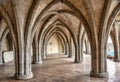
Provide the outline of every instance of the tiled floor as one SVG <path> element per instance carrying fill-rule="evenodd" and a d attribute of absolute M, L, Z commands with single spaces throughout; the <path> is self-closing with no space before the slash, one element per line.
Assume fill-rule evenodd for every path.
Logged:
<path fill-rule="evenodd" d="M 20 81 L 22 80 L 16 80 L 13 78 L 14 72 L 14 66 L 11 62 L 11 64 L 7 64 L 3 66 L 0 66 L 0 82 L 120 82 L 120 63 L 115 63 L 110 60 L 108 60 L 108 67 L 109 77 L 107 78 L 99 78 L 91 77 L 89 76 L 90 70 L 90 64 L 91 66 L 90 60 L 90 56 L 88 55 L 84 55 L 84 59 L 83 63 L 79 64 L 81 63 L 77 64 L 73 63 L 74 59 L 75 58 L 67 58 L 67 56 L 63 55 L 55 55 L 53 56 L 54 55 L 50 56 L 46 59 L 44 61 L 42 65 L 32 65 L 34 76 L 32 79 L 24 81 L 25 80 Z"/>

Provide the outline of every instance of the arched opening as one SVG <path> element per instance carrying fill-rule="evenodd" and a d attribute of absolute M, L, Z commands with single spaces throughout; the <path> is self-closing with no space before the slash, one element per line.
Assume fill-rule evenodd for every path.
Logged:
<path fill-rule="evenodd" d="M 55 34 L 52 36 L 51 36 L 47 44 L 47 55 L 54 54 L 62 54 L 63 49 L 62 45 L 63 46 L 60 38 Z"/>
<path fill-rule="evenodd" d="M 63 54 L 68 55 L 68 57 L 72 57 L 70 55 L 72 54 L 70 50 L 72 50 L 70 46 L 72 44 L 68 43 L 70 42 L 69 39 L 70 35 L 69 37 L 70 34 L 69 31 L 66 26 L 65 26 L 61 24 L 59 25 L 56 26 L 58 27 L 48 27 L 44 33 L 43 38 L 43 42 L 42 40 L 43 44 L 42 42 L 43 46 L 42 47 L 43 51 L 43 54 L 44 52 L 43 56 L 48 54 L 47 51 L 48 46 L 47 46 L 50 41 L 50 46 L 52 41 L 49 40 L 51 40 L 51 36 L 52 38 L 55 34 L 56 36 L 55 37 L 58 41 L 55 42 L 59 45 L 59 44 L 61 45 L 56 47 L 60 50 L 59 51 L 57 50 L 59 52 Z M 69 34 L 66 34 L 67 33 Z M 57 43 L 58 42 L 60 43 Z"/>
<path fill-rule="evenodd" d="M 75 44 L 75 41 L 74 41 L 75 39 L 73 39 L 73 38 L 75 38 L 72 30 L 70 29 L 71 28 L 71 26 L 69 22 L 70 22 L 70 20 L 67 20 L 68 18 L 67 16 L 65 16 L 67 19 L 64 19 L 64 15 L 62 16 L 62 14 L 57 14 L 55 16 L 54 15 L 50 15 L 50 17 L 52 16 L 52 18 L 48 18 L 51 19 L 51 20 L 48 21 L 47 19 L 47 22 L 43 22 L 48 24 L 52 22 L 52 24 L 49 25 L 46 25 L 46 26 L 49 26 L 46 28 L 45 26 L 43 29 L 41 29 L 42 31 L 40 32 L 41 34 L 40 36 L 41 36 L 40 40 L 44 40 L 45 35 L 50 35 L 48 33 L 50 33 L 50 30 L 54 29 L 52 27 L 53 27 L 53 25 L 59 26 L 60 29 L 59 30 L 61 30 L 62 29 L 62 31 L 64 31 L 64 36 L 65 36 L 65 39 L 67 37 L 67 41 L 66 42 L 69 43 L 69 40 L 68 40 L 70 36 L 72 38 L 73 42 Z M 41 44 L 43 45 L 41 42 L 43 42 L 44 43 L 45 41 L 40 41 L 40 46 Z M 43 50 L 40 50 L 41 51 L 45 50 L 44 48 L 42 48 Z M 46 32 L 45 29 L 47 29 Z M 45 18 L 47 18 L 46 16 Z M 57 17 L 57 19 L 55 19 Z M 44 21 L 46 20 L 44 19 Z M 43 25 L 44 27 L 45 25 Z M 70 45 L 68 45 L 70 47 Z M 67 51 L 66 49 L 65 51 Z M 52 19 L 54 19 L 52 20 Z M 53 21 L 53 20 L 55 20 Z M 66 33 L 68 33 L 66 34 Z M 44 35 L 42 36 L 42 35 Z M 49 15 L 48 15 L 49 16 Z M 52 21 L 51 21 L 52 20 Z M 68 22 L 68 23 L 67 22 Z M 42 46 L 41 46 L 42 47 Z M 71 50 L 72 50 L 72 49 Z M 70 50 L 69 51 L 70 51 Z"/>
<path fill-rule="evenodd" d="M 2 56 L 3 64 L 9 63 L 14 61 L 14 52 L 12 42 L 9 40 L 7 39 L 9 38 L 8 35 L 1 41 L 3 42 L 0 42 L 1 44 Z M 9 42 L 10 42 L 10 43 L 9 44 Z M 3 46 L 3 44 L 4 44 L 4 45 Z"/>
<path fill-rule="evenodd" d="M 109 77 L 110 75 L 112 79 L 113 76 L 117 76 L 115 75 L 119 70 L 117 66 L 120 64 L 115 62 L 119 62 L 119 54 L 120 56 L 119 49 L 119 29 L 120 29 L 118 24 L 119 22 L 120 17 L 119 19 L 120 5 L 119 7 L 120 4 L 118 4 L 114 9 L 109 18 L 107 26 L 107 31 L 106 36 L 107 36 L 105 40 L 106 40 L 105 45 L 106 54 L 107 53 L 106 55 L 106 58 L 109 58 L 109 59 L 107 59 L 107 69 L 109 73 Z M 108 54 L 107 52 L 111 52 L 109 53 Z M 108 60 L 111 59 L 113 60 L 111 61 L 112 60 Z"/>
<path fill-rule="evenodd" d="M 107 43 L 107 58 L 110 59 L 114 60 L 114 49 L 113 42 L 110 36 L 109 37 Z M 112 38 L 114 38 L 113 36 Z"/>
<path fill-rule="evenodd" d="M 14 47 L 10 33 L 10 32 L 6 23 L 4 19 L 2 18 L 1 22 L 0 33 L 0 63 L 1 65 L 5 65 L 6 64 L 14 61 Z"/>
<path fill-rule="evenodd" d="M 119 35 L 120 23 L 119 25 L 120 21 L 119 22 L 120 18 L 119 7 L 116 7 L 114 11 L 117 11 L 112 13 L 110 18 L 111 18 L 109 21 L 108 26 L 109 26 L 107 30 L 108 30 L 108 31 L 107 37 L 108 36 L 107 40 L 108 38 L 107 43 L 111 44 L 109 45 L 107 45 L 107 50 L 105 51 L 110 53 L 108 53 L 110 57 L 113 57 L 111 58 L 115 61 L 119 61 L 119 56 L 120 58 L 119 53 L 119 48 L 120 50 L 119 42 L 120 38 L 119 40 Z M 110 47 L 108 49 L 108 46 L 112 46 Z"/>
<path fill-rule="evenodd" d="M 1 75 L 5 75 L 8 76 L 6 75 L 10 76 L 14 76 L 15 70 L 15 59 L 14 46 L 11 35 L 7 26 L 2 25 L 0 28 L 1 29 L 0 32 L 1 36 L 0 34 L 0 69 L 1 67 L 0 71 Z M 2 71 L 4 70 L 5 72 Z M 3 70 L 1 70 L 2 68 Z M 3 79 L 2 77 L 1 79 Z M 13 71 L 10 71 L 11 70 Z"/>
<path fill-rule="evenodd" d="M 37 20 L 36 18 L 36 22 L 35 25 L 34 23 L 33 34 L 35 30 L 34 29 L 39 28 L 37 27 L 41 27 L 40 29 L 42 30 L 41 28 L 45 28 L 43 27 L 45 26 L 44 21 L 46 23 L 51 19 L 52 19 L 53 16 L 60 15 L 64 15 L 64 18 L 68 19 L 69 21 L 72 20 L 71 24 L 70 25 L 68 26 L 72 26 L 71 25 L 73 26 L 72 28 L 68 29 L 71 31 L 69 32 L 72 32 L 74 26 L 73 25 L 72 24 L 74 22 L 75 23 L 79 25 L 80 24 L 76 21 L 73 21 L 74 19 L 72 18 L 76 17 L 78 20 L 82 20 L 81 21 L 85 27 L 86 33 L 88 34 L 90 42 L 91 42 L 91 36 L 90 27 L 86 19 L 83 14 L 83 13 L 78 10 L 77 9 L 70 1 L 66 1 L 61 3 L 59 0 L 55 0 L 57 1 L 51 1 L 53 2 L 49 3 L 49 5 L 44 8 L 42 13 L 39 14 Z M 74 44 L 75 44 L 75 48 L 78 48 L 78 44 L 76 44 L 78 42 L 76 37 L 78 37 L 74 34 L 72 34 Z M 77 55 L 78 57 L 75 56 L 75 60 L 76 58 L 75 63 L 76 62 L 80 62 L 81 61 L 76 61 L 77 60 L 79 60 L 80 59 L 78 53 L 79 51 L 78 50 L 80 49 L 74 49 L 76 50 L 75 55 Z M 61 6 L 65 6 L 66 9 L 61 8 L 63 7 L 59 8 L 55 5 L 58 4 L 56 5 L 60 4 Z M 40 19 L 45 18 L 43 17 L 47 18 L 47 20 L 45 19 L 43 21 Z M 47 15 L 49 16 L 42 16 L 46 14 L 47 11 L 48 12 Z M 70 10 L 75 10 L 78 12 L 74 12 Z M 69 23 L 68 21 L 64 21 L 65 23 Z M 40 22 L 41 22 L 40 26 L 38 26 Z M 42 51 L 44 50 L 39 50 Z M 67 17 L 68 16 L 70 17 Z M 77 29 L 76 27 L 78 26 L 75 27 Z"/>

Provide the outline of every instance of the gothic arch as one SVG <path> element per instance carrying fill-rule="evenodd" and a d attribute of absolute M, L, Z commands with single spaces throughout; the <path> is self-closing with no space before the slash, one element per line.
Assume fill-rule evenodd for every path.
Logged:
<path fill-rule="evenodd" d="M 100 53 L 105 54 L 104 58 L 106 58 L 107 41 L 108 41 L 108 37 L 110 33 L 112 28 L 112 25 L 115 19 L 115 18 L 119 12 L 120 10 L 120 3 L 118 3 L 118 5 L 113 10 L 109 16 L 109 17 L 106 18 L 106 20 L 105 20 L 105 24 L 103 29 L 103 31 L 101 31 L 102 32 L 102 36 L 101 37 L 103 38 L 101 39 L 102 41 L 101 41 L 101 49 L 103 49 L 102 52 Z M 108 6 L 111 6 L 111 2 L 109 2 Z M 107 13 L 106 15 L 108 15 L 109 10 L 108 11 L 106 11 Z M 105 8 L 109 9 L 108 7 Z M 106 3 L 107 4 L 107 3 Z M 105 11 L 104 11 L 105 12 Z M 105 17 L 104 18 L 105 18 Z M 107 24 L 106 23 L 107 23 Z"/>
<path fill-rule="evenodd" d="M 42 33 L 40 34 L 39 34 L 40 36 L 38 37 L 43 36 L 41 34 L 42 34 L 43 30 L 41 29 L 39 33 L 40 33 Z M 62 21 L 58 19 L 57 20 L 61 22 Z M 71 34 L 72 32 L 70 28 L 69 31 L 71 31 Z M 40 27 L 44 28 L 42 27 L 46 25 L 44 25 Z M 71 36 L 74 37 L 74 34 Z M 63 22 L 61 23 L 65 24 Z M 44 23 L 46 23 L 45 21 Z M 71 26 L 70 24 L 69 26 Z M 74 40 L 76 40 L 75 38 Z M 49 17 L 49 19 L 50 19 L 50 18 Z M 62 20 L 63 21 L 63 18 Z M 55 19 L 55 21 L 56 21 L 56 20 Z M 47 22 L 48 22 L 48 21 L 47 20 Z"/>
<path fill-rule="evenodd" d="M 67 53 L 69 58 L 70 56 L 70 52 L 69 54 L 70 50 L 70 44 L 68 38 L 65 33 L 65 32 L 60 29 L 61 28 L 63 27 L 61 26 L 57 26 L 57 28 L 53 29 L 52 33 L 51 31 L 50 34 L 49 33 L 46 37 L 46 41 L 43 41 L 47 43 L 49 41 L 50 37 L 56 33 L 57 34 L 64 40 L 64 45 L 65 43 L 64 47 L 67 49 L 65 51 L 67 56 Z M 55 30 L 55 32 L 53 31 Z M 47 38 L 48 38 L 48 39 L 47 40 Z"/>
<path fill-rule="evenodd" d="M 116 31 L 113 29 L 111 30 L 110 35 L 112 41 L 113 43 L 113 47 L 114 47 L 114 57 L 116 57 L 119 53 L 117 50 L 118 49 L 118 45 L 117 44 L 118 43 L 116 39 L 116 36 L 114 32 Z M 116 42 L 117 42 L 117 43 Z"/>
<path fill-rule="evenodd" d="M 82 13 L 75 8 L 72 4 L 73 3 L 71 3 L 68 1 L 64 1 L 64 4 L 68 5 L 71 9 L 75 10 L 78 12 L 74 12 L 67 10 L 59 10 L 56 12 L 61 13 L 67 13 L 71 14 L 75 16 L 79 19 L 80 19 L 83 24 L 85 27 L 86 31 L 88 34 L 89 35 L 90 35 L 89 37 L 91 37 L 91 34 L 89 33 L 91 33 L 90 30 L 89 25 L 86 20 Z M 38 27 L 38 25 L 43 14 L 43 13 L 44 13 L 50 8 L 52 8 L 50 7 L 54 5 L 54 3 L 58 3 L 59 1 L 60 0 L 56 0 L 52 2 L 43 10 L 45 12 L 42 12 L 42 14 L 39 14 L 38 18 L 37 18 L 35 23 L 33 27 L 34 28 L 33 30 L 33 35 L 34 37 L 35 30 L 34 29 L 37 29 Z M 69 4 L 70 5 L 67 4 L 68 2 Z M 90 40 L 91 42 L 91 39 L 89 38 Z"/>
<path fill-rule="evenodd" d="M 66 47 L 65 40 L 63 37 L 65 36 L 62 36 L 56 32 L 52 32 L 54 33 L 50 33 L 50 35 L 46 36 L 46 37 L 45 41 L 44 46 L 46 46 L 45 49 L 44 53 L 46 51 L 47 45 L 46 45 L 48 42 L 52 36 L 56 34 L 57 35 L 57 39 L 58 38 L 62 41 L 63 39 L 64 42 L 65 43 L 62 43 L 63 47 L 66 48 L 66 50 L 65 51 L 67 50 L 67 47 Z M 63 44 L 65 44 L 65 45 L 63 45 Z"/>
<path fill-rule="evenodd" d="M 120 11 L 120 2 L 114 9 L 110 16 L 108 21 L 107 28 L 106 36 L 104 37 L 106 37 L 105 42 L 106 44 L 107 42 L 107 40 L 110 33 L 111 28 L 112 30 L 112 25 L 114 21 L 116 16 L 117 16 Z"/>
<path fill-rule="evenodd" d="M 48 27 L 45 35 L 45 33 L 43 37 L 45 37 L 46 36 L 46 34 L 48 35 L 51 35 L 49 33 L 54 33 L 50 31 L 54 31 L 54 29 L 58 29 L 59 28 L 59 30 L 64 27 L 58 26 L 58 25 L 56 27 Z M 66 38 L 68 37 L 66 35 L 64 31 L 64 35 L 66 36 Z M 67 42 L 69 43 L 69 40 L 67 39 Z M 44 40 L 44 38 L 41 39 L 41 40 Z M 45 41 L 42 41 L 42 42 L 45 42 Z M 41 44 L 44 44 L 44 43 L 41 43 Z M 53 23 L 54 24 L 54 23 Z M 50 26 L 51 26 L 51 25 Z M 41 46 L 42 47 L 42 46 Z M 43 49 L 43 48 L 42 48 Z"/>

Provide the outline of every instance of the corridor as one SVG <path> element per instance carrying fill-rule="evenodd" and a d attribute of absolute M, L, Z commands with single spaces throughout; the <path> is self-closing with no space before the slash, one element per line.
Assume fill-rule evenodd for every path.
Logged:
<path fill-rule="evenodd" d="M 4 65 L 5 66 L 0 66 L 0 82 L 120 82 L 120 71 L 119 67 L 120 69 L 120 64 L 116 62 L 114 62 L 111 60 L 107 60 L 108 66 L 109 78 L 100 78 L 90 77 L 89 73 L 91 68 L 90 66 L 91 66 L 90 60 L 90 55 L 88 55 L 84 54 L 84 61 L 81 63 L 74 63 L 73 60 L 74 62 L 74 57 L 70 58 L 67 57 L 67 55 L 57 55 L 53 54 L 55 55 L 50 55 L 45 59 L 43 60 L 43 64 L 39 65 L 41 64 L 36 65 L 34 64 L 32 65 L 32 69 L 34 76 L 32 79 L 28 80 L 15 80 L 13 76 L 14 76 L 14 68 L 15 70 L 13 63 L 9 63 Z"/>

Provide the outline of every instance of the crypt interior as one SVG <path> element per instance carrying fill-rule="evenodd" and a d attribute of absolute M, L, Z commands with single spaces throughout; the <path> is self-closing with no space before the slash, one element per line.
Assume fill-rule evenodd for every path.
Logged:
<path fill-rule="evenodd" d="M 120 82 L 120 23 L 120 0 L 0 0 L 0 82 Z"/>

